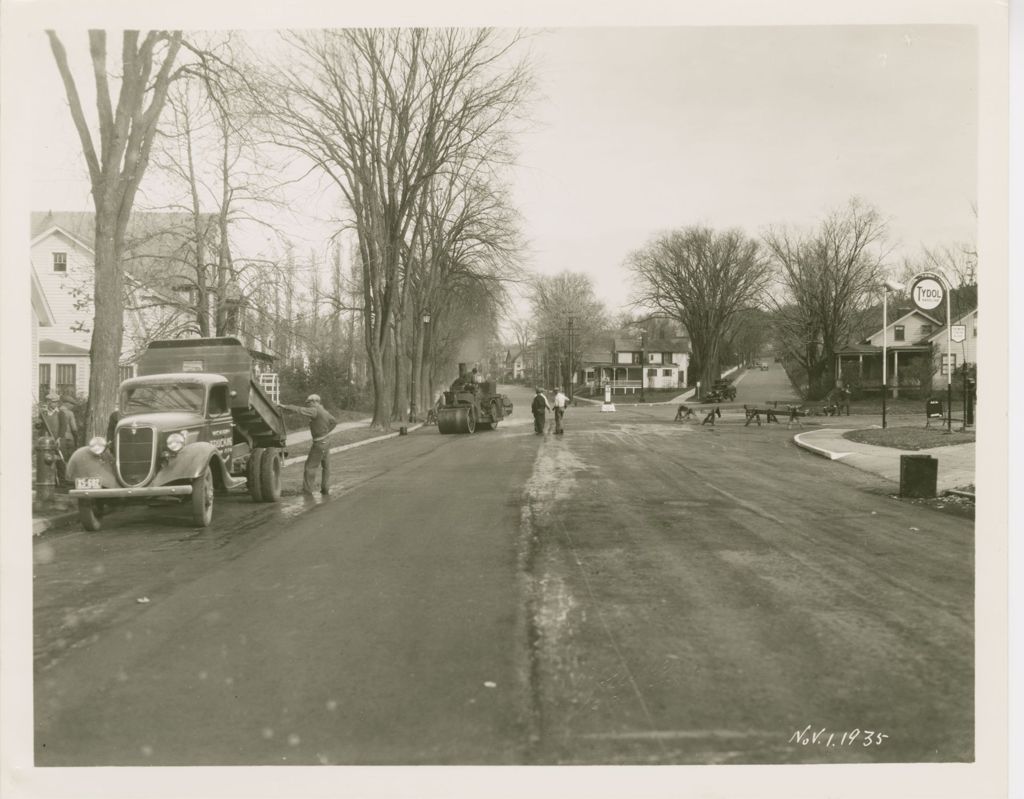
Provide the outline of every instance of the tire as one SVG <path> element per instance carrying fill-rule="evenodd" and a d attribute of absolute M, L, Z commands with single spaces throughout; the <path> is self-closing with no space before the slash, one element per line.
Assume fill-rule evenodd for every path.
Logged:
<path fill-rule="evenodd" d="M 90 499 L 78 499 L 78 513 L 80 521 L 84 529 L 91 532 L 99 531 L 102 525 L 101 521 L 102 513 L 101 508 L 98 502 Z"/>
<path fill-rule="evenodd" d="M 262 448 L 254 448 L 250 454 L 247 469 L 247 489 L 253 501 L 258 502 L 263 501 L 261 477 L 262 471 L 262 461 L 265 450 Z"/>
<path fill-rule="evenodd" d="M 277 502 L 281 495 L 280 475 L 281 467 L 281 458 L 278 448 L 268 448 L 262 451 L 259 474 L 259 482 L 261 494 L 261 501 L 270 503 Z"/>
<path fill-rule="evenodd" d="M 191 511 L 193 524 L 198 527 L 207 527 L 212 520 L 215 490 L 212 470 L 208 464 L 200 476 L 192 480 Z"/>

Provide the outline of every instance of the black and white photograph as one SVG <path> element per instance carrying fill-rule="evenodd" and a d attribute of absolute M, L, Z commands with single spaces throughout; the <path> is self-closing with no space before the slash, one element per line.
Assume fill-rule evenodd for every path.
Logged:
<path fill-rule="evenodd" d="M 15 797 L 581 796 L 1000 797 L 1008 796 L 1008 571 L 1012 434 L 1009 385 L 1010 9 L 981 1 L 868 3 L 530 3 L 513 10 L 458 2 L 351 9 L 326 5 L 64 3 L 3 3 L 2 274 L 2 793 Z"/>

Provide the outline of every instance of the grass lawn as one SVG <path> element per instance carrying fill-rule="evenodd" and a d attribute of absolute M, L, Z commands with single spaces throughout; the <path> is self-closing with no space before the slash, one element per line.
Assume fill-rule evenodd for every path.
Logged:
<path fill-rule="evenodd" d="M 855 430 L 845 433 L 844 438 L 853 441 L 870 445 L 891 447 L 904 450 L 917 450 L 975 442 L 975 432 L 948 432 L 938 426 L 930 428 L 918 427 L 889 427 L 885 429 L 878 428 Z"/>

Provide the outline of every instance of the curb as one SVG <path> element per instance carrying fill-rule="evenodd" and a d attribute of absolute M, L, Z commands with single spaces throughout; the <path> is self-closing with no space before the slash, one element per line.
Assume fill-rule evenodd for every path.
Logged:
<path fill-rule="evenodd" d="M 796 445 L 812 453 L 831 460 L 839 460 L 851 454 L 850 452 L 838 453 L 810 444 L 800 438 L 806 433 L 801 433 L 794 436 L 793 440 Z M 816 431 L 807 431 L 811 433 Z"/>
<path fill-rule="evenodd" d="M 76 520 L 78 516 L 77 511 L 70 511 L 60 515 L 41 519 L 33 520 L 32 531 L 33 537 L 40 536 L 44 533 L 56 527 L 65 525 Z M 400 436 L 400 432 L 396 432 L 332 448 L 329 453 L 342 452 L 369 444 Z M 282 466 L 286 467 L 305 460 L 305 454 L 284 460 Z M 422 427 L 422 423 L 406 427 L 407 431 L 411 432 Z"/>

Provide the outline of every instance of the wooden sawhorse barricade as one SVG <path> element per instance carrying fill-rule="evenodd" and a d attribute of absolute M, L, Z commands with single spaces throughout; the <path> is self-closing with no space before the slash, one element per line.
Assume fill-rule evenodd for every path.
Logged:
<path fill-rule="evenodd" d="M 776 414 L 776 410 L 772 408 L 759 408 L 755 406 L 744 405 L 746 420 L 744 426 L 748 426 L 755 421 L 759 427 L 762 423 L 761 419 L 762 415 L 766 418 L 766 423 L 778 423 L 778 419 Z"/>
<path fill-rule="evenodd" d="M 693 409 L 684 404 L 678 407 L 676 416 L 674 417 L 674 421 L 686 421 L 693 419 L 695 422 L 697 417 Z M 721 418 L 721 412 L 719 406 L 716 405 L 708 411 L 702 422 L 702 426 L 709 423 L 713 426 L 715 425 L 715 418 Z"/>

